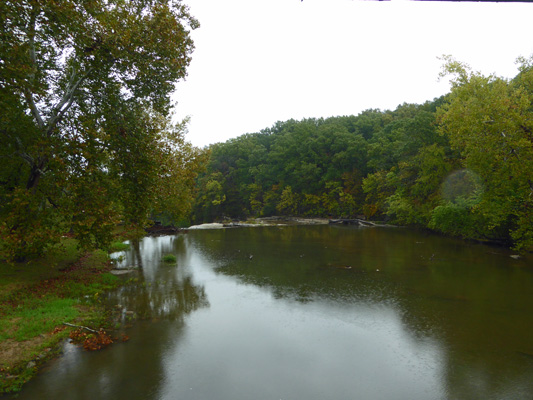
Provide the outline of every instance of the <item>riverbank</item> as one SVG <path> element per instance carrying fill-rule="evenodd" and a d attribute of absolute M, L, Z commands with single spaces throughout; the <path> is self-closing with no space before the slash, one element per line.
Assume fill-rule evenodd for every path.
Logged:
<path fill-rule="evenodd" d="M 231 220 L 220 222 L 207 223 L 191 226 L 185 229 L 216 229 L 240 227 L 250 227 L 269 226 L 276 225 L 280 226 L 287 225 L 324 225 L 328 224 L 330 220 L 326 218 L 308 218 L 300 217 L 278 216 L 273 216 L 271 217 L 267 217 L 247 219 L 246 221 Z"/>
<path fill-rule="evenodd" d="M 108 254 L 100 249 L 86 254 L 78 251 L 76 241 L 72 239 L 64 239 L 61 248 L 46 257 L 19 264 L 10 264 L 0 261 L 0 394 L 16 392 L 36 373 L 42 364 L 59 353 L 59 344 L 68 337 L 76 328 L 67 324 L 90 327 L 96 331 L 105 326 L 106 321 L 105 310 L 99 299 L 99 294 L 118 285 L 120 280 L 109 272 L 112 267 Z"/>
<path fill-rule="evenodd" d="M 279 216 L 274 216 L 270 217 L 264 217 L 248 219 L 244 221 L 233 220 L 229 221 L 207 223 L 191 226 L 184 230 L 191 229 L 217 229 L 239 227 L 247 227 L 268 226 L 277 225 L 275 226 L 298 225 L 325 225 L 329 224 L 340 225 L 351 225 L 380 227 L 394 227 L 394 225 L 387 224 L 383 222 L 374 222 L 361 219 L 339 219 L 321 218 L 301 217 Z"/>

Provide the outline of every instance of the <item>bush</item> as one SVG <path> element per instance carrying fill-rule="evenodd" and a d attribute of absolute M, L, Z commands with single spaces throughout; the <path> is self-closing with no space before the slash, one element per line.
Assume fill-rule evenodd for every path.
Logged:
<path fill-rule="evenodd" d="M 484 231 L 485 224 L 482 217 L 474 213 L 471 207 L 469 207 L 466 201 L 458 199 L 456 202 L 448 202 L 444 205 L 438 206 L 432 211 L 431 218 L 428 225 L 429 228 L 451 235 L 472 238 L 480 237 L 479 233 Z"/>
<path fill-rule="evenodd" d="M 400 194 L 394 194 L 387 199 L 388 208 L 386 214 L 396 223 L 404 225 L 408 225 L 413 224 L 417 222 L 418 218 L 417 214 L 413 206 L 408 199 L 403 198 Z"/>
<path fill-rule="evenodd" d="M 162 261 L 166 263 L 176 263 L 177 261 L 177 257 L 171 254 L 168 254 L 162 257 Z"/>

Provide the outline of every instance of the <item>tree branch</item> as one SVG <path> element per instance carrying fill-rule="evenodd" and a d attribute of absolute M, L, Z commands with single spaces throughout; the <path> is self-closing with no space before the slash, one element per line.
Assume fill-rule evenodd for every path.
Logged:
<path fill-rule="evenodd" d="M 63 325 L 64 325 L 76 328 L 83 329 L 84 329 L 90 332 L 98 334 L 100 332 L 85 326 L 76 325 L 64 322 Z"/>
<path fill-rule="evenodd" d="M 41 130 L 44 129 L 44 123 L 41 116 L 39 111 L 35 103 L 31 94 L 27 88 L 24 88 L 23 93 L 24 91 L 24 95 L 32 114 L 34 117 L 38 125 Z"/>
<path fill-rule="evenodd" d="M 31 72 L 28 76 L 28 80 L 31 86 L 35 85 L 35 78 L 37 66 L 35 47 L 35 39 L 36 31 L 35 33 L 36 18 L 38 11 L 34 8 L 31 13 L 28 29 L 29 51 L 30 58 L 31 62 Z M 24 87 L 23 92 L 26 100 L 30 108 L 31 112 L 35 119 L 40 129 L 44 129 L 44 123 L 42 119 L 41 115 L 36 105 L 32 95 L 28 88 Z"/>
<path fill-rule="evenodd" d="M 24 151 L 24 147 L 20 138 L 18 137 L 14 137 L 14 139 L 16 143 L 20 150 L 16 152 L 23 160 L 27 162 L 30 167 L 33 167 L 35 164 L 35 160 L 29 154 Z"/>
<path fill-rule="evenodd" d="M 49 136 L 71 106 L 74 100 L 74 96 L 77 90 L 81 84 L 89 75 L 93 70 L 93 68 L 89 68 L 76 82 L 75 79 L 77 74 L 75 70 L 73 70 L 68 86 L 63 97 L 59 102 L 52 110 L 51 117 L 47 125 L 46 130 L 46 134 Z"/>

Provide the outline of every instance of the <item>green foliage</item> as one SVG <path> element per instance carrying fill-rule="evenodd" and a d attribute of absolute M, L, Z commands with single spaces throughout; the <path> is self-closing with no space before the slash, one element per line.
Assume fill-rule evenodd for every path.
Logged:
<path fill-rule="evenodd" d="M 112 241 L 108 248 L 108 252 L 110 253 L 128 250 L 130 249 L 130 244 L 119 241 Z"/>
<path fill-rule="evenodd" d="M 387 213 L 393 220 L 396 223 L 404 225 L 413 225 L 419 222 L 417 216 L 416 210 L 412 203 L 408 199 L 404 197 L 399 193 L 396 193 L 387 198 Z"/>
<path fill-rule="evenodd" d="M 105 323 L 104 310 L 100 307 L 99 294 L 106 290 L 117 286 L 118 278 L 110 273 L 101 273 L 109 268 L 107 253 L 99 252 L 84 255 L 80 253 L 76 242 L 71 239 L 62 239 L 60 246 L 65 250 L 48 252 L 47 257 L 31 260 L 24 266 L 0 262 L 0 338 L 6 350 L 12 346 L 18 349 L 8 358 L 4 357 L 0 362 L 3 373 L 0 377 L 0 393 L 6 393 L 20 390 L 23 384 L 37 372 L 37 368 L 27 368 L 28 362 L 32 360 L 40 364 L 57 353 L 56 346 L 67 337 L 69 331 L 63 324 L 64 322 L 84 325 L 97 328 Z"/>
<path fill-rule="evenodd" d="M 16 276 L 14 282 L 10 271 L 11 267 L 2 264 L 4 274 L 0 275 L 0 312 L 2 316 L 0 320 L 0 339 L 28 340 L 43 333 L 47 333 L 64 322 L 71 322 L 80 316 L 79 304 L 87 297 L 93 298 L 106 289 L 116 287 L 119 278 L 111 274 L 101 273 L 108 269 L 109 258 L 105 252 L 97 251 L 85 255 L 75 263 L 69 265 L 66 269 L 61 259 L 66 261 L 71 260 L 71 256 L 43 260 L 43 269 L 37 265 Z"/>
<path fill-rule="evenodd" d="M 106 264 L 109 259 L 108 253 L 102 250 L 98 249 L 99 250 L 92 251 L 84 260 L 84 266 L 90 269 L 98 269 L 105 268 Z"/>
<path fill-rule="evenodd" d="M 199 191 L 195 206 L 195 219 L 199 221 L 212 220 L 225 217 L 268 216 L 276 213 L 299 214 L 318 216 L 327 214 L 322 194 L 329 182 L 347 182 L 343 190 L 347 194 L 342 196 L 346 206 L 342 209 L 352 209 L 355 196 L 361 197 L 360 182 L 362 178 L 362 171 L 366 170 L 365 149 L 366 141 L 361 134 L 355 133 L 354 117 L 340 117 L 328 119 L 310 119 L 299 121 L 278 122 L 274 126 L 259 133 L 245 135 L 227 142 L 210 146 L 211 154 L 207 172 L 198 181 Z M 292 196 L 288 191 L 282 196 L 283 191 L 287 186 L 291 187 Z"/>
<path fill-rule="evenodd" d="M 454 202 L 447 202 L 434 208 L 428 225 L 430 228 L 450 235 L 468 238 L 479 238 L 483 230 L 484 225 L 482 217 L 476 214 L 467 200 L 461 198 Z"/>
<path fill-rule="evenodd" d="M 479 239 L 494 239 L 513 243 L 517 250 L 533 250 L 532 200 L 533 196 L 533 107 L 533 61 L 521 59 L 520 74 L 512 81 L 471 72 L 469 67 L 446 56 L 443 75 L 453 74 L 451 94 L 424 104 L 401 104 L 393 111 L 367 110 L 356 116 L 279 122 L 270 128 L 211 146 L 211 154 L 206 173 L 200 177 L 194 215 L 197 221 L 278 214 L 312 216 L 353 217 L 363 214 L 368 218 L 385 219 L 398 224 L 428 227 L 448 234 Z"/>
<path fill-rule="evenodd" d="M 281 198 L 276 207 L 277 210 L 283 215 L 297 215 L 298 211 L 298 204 L 299 206 L 298 196 L 294 194 L 290 186 L 286 186 L 283 190 L 281 194 Z"/>
<path fill-rule="evenodd" d="M 479 176 L 483 189 L 479 202 L 476 206 L 476 213 L 487 221 L 483 235 L 513 239 L 516 248 L 525 250 L 533 249 L 531 215 L 533 196 L 533 122 L 532 115 L 533 93 L 529 84 L 533 78 L 533 71 L 528 63 L 523 62 L 520 73 L 516 80 L 510 81 L 493 76 L 486 77 L 470 71 L 468 67 L 449 59 L 446 67 L 449 73 L 454 74 L 449 103 L 440 108 L 438 115 L 441 125 L 441 133 L 449 135 L 451 145 L 460 152 L 465 166 Z"/>
<path fill-rule="evenodd" d="M 172 263 L 176 263 L 177 261 L 177 259 L 175 255 L 171 254 L 167 254 L 163 256 L 162 259 L 163 262 L 171 264 Z"/>
<path fill-rule="evenodd" d="M 74 233 L 82 247 L 88 249 L 108 246 L 112 228 L 120 219 L 139 231 L 147 225 L 151 212 L 165 212 L 175 219 L 182 219 L 192 209 L 193 183 L 205 156 L 183 140 L 186 122 L 174 125 L 169 122 L 170 98 L 175 82 L 185 76 L 193 46 L 189 31 L 199 25 L 180 1 L 89 1 L 8 1 L 0 5 L 0 25 L 3 29 L 0 50 L 0 157 L 5 167 L 0 172 L 0 215 L 4 257 L 20 261 L 46 253 L 66 232 Z"/>
<path fill-rule="evenodd" d="M 28 190 L 21 188 L 14 188 L 12 192 L 5 196 L 6 203 L 8 203 L 10 207 L 9 211 L 5 210 L 9 207 L 4 203 L 4 220 L 0 222 L 0 233 L 3 240 L 3 244 L 2 248 L 5 258 L 12 260 L 23 260 L 27 257 L 35 257 L 42 254 L 51 247 L 58 243 L 61 233 L 61 216 L 48 204 L 46 200 L 40 196 L 35 196 Z"/>
<path fill-rule="evenodd" d="M 394 193 L 393 188 L 388 183 L 388 175 L 386 171 L 382 170 L 370 174 L 365 178 L 363 179 L 362 186 L 364 193 L 366 193 L 366 201 L 363 207 L 364 214 L 369 217 L 384 215 L 386 212 L 386 199 Z"/>

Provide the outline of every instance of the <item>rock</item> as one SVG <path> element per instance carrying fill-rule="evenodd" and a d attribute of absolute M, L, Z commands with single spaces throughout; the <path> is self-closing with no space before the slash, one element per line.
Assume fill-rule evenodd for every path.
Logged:
<path fill-rule="evenodd" d="M 201 229 L 221 229 L 224 227 L 223 224 L 219 223 L 211 223 L 207 224 L 195 225 L 189 227 L 188 229 L 192 230 Z"/>
<path fill-rule="evenodd" d="M 32 361 L 31 361 L 27 364 L 26 368 L 29 369 L 31 369 L 36 367 L 36 362 Z"/>
<path fill-rule="evenodd" d="M 110 273 L 114 275 L 122 275 L 130 273 L 131 273 L 135 270 L 129 269 L 115 269 L 110 271 Z"/>
<path fill-rule="evenodd" d="M 377 224 L 363 219 L 359 219 L 355 218 L 356 219 L 331 219 L 329 220 L 329 224 L 335 224 L 340 225 L 338 224 L 347 225 L 370 226 L 381 226 Z"/>

